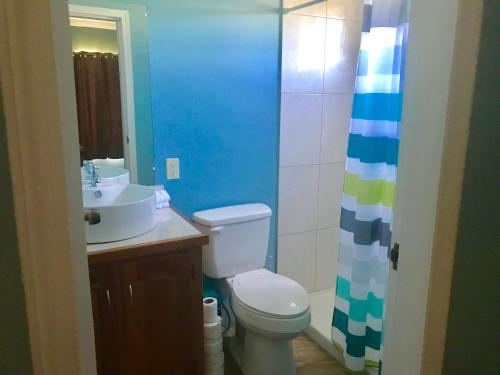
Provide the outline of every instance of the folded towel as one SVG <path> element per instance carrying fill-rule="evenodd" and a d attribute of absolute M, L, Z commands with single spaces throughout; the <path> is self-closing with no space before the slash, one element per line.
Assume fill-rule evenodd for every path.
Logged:
<path fill-rule="evenodd" d="M 168 193 L 165 190 L 161 189 L 155 191 L 156 197 L 156 208 L 159 209 L 163 208 L 167 208 L 169 207 L 170 197 Z"/>

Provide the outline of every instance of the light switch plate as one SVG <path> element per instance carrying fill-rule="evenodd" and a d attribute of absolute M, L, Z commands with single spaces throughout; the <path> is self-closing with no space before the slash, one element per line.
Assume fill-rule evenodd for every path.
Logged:
<path fill-rule="evenodd" d="M 166 159 L 166 173 L 167 179 L 178 179 L 180 178 L 179 159 L 180 158 L 170 158 Z"/>

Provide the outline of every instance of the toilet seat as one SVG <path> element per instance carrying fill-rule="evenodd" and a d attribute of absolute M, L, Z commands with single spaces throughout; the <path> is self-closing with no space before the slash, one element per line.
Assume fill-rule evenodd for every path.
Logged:
<path fill-rule="evenodd" d="M 231 300 L 234 312 L 243 323 L 269 332 L 280 333 L 293 333 L 303 331 L 310 323 L 310 312 L 307 291 L 296 282 L 282 275 L 276 274 L 264 269 L 259 269 L 236 275 L 231 281 Z"/>
<path fill-rule="evenodd" d="M 265 269 L 258 269 L 236 275 L 233 279 L 232 286 L 234 295 L 242 305 L 246 306 L 255 312 L 262 315 L 277 318 L 293 318 L 302 315 L 309 307 L 308 295 L 304 288 L 294 281 L 282 275 L 271 272 Z"/>

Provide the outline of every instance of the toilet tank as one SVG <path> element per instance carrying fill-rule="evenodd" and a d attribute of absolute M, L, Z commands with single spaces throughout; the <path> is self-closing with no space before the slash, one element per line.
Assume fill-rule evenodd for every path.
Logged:
<path fill-rule="evenodd" d="M 233 276 L 237 274 L 264 267 L 268 248 L 271 211 L 269 207 L 263 204 L 256 203 L 223 207 L 193 213 L 193 219 L 198 229 L 210 237 L 209 244 L 204 246 L 202 255 L 203 261 L 203 274 L 213 278 L 223 278 Z"/>

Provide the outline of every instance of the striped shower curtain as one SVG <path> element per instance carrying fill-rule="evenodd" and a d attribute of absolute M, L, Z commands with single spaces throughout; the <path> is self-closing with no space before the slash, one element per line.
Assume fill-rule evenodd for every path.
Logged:
<path fill-rule="evenodd" d="M 393 202 L 394 198 L 403 92 L 405 51 L 408 30 L 407 15 L 408 5 L 406 0 L 365 0 L 362 35 L 348 146 L 341 213 L 339 259 L 334 312 L 332 323 L 332 342 L 343 355 L 346 367 L 353 372 L 361 372 L 367 367 L 378 367 L 381 359 L 384 301 L 389 269 L 387 254 L 390 245 Z"/>

